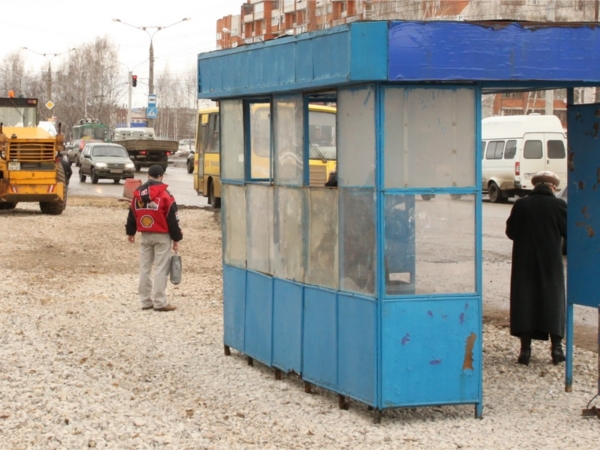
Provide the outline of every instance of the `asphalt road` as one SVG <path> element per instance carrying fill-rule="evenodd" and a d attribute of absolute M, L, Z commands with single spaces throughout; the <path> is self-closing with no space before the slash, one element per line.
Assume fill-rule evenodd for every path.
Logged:
<path fill-rule="evenodd" d="M 185 158 L 179 159 L 172 159 L 162 181 L 169 186 L 169 190 L 174 196 L 178 205 L 185 206 L 206 207 L 210 208 L 206 198 L 196 193 L 193 188 L 193 181 L 192 174 L 188 174 L 185 165 Z M 118 184 L 114 184 L 113 180 L 107 179 L 101 179 L 98 184 L 92 184 L 89 175 L 83 184 L 78 178 L 79 168 L 73 165 L 73 174 L 70 180 L 69 189 L 69 195 L 80 196 L 89 196 L 112 197 L 118 198 L 123 197 L 125 181 L 122 181 Z M 140 179 L 143 184 L 147 179 L 147 168 L 143 168 L 141 172 L 136 173 L 135 178 Z"/>

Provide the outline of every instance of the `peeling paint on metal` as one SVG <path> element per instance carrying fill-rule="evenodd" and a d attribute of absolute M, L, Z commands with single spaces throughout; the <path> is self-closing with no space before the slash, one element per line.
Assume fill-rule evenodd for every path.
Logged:
<path fill-rule="evenodd" d="M 462 369 L 465 370 L 474 370 L 473 365 L 473 353 L 474 345 L 476 341 L 476 334 L 472 331 L 471 334 L 467 337 L 465 349 L 465 354 Z"/>
<path fill-rule="evenodd" d="M 409 341 L 410 343 L 410 334 L 408 333 L 407 332 L 403 338 L 402 337 L 401 343 L 402 345 L 406 345 Z"/>
<path fill-rule="evenodd" d="M 594 229 L 590 226 L 588 226 L 587 229 L 588 236 L 591 238 L 592 237 L 594 237 Z"/>
<path fill-rule="evenodd" d="M 433 313 L 430 309 L 429 311 L 428 309 L 427 314 L 429 317 L 433 317 Z"/>
<path fill-rule="evenodd" d="M 591 135 L 592 137 L 596 138 L 598 137 L 598 133 L 600 129 L 600 126 L 597 121 L 593 126 L 593 131 Z"/>
<path fill-rule="evenodd" d="M 430 361 L 430 365 L 437 365 L 441 364 L 442 360 L 440 359 L 435 359 Z"/>
<path fill-rule="evenodd" d="M 463 324 L 465 319 L 465 314 L 463 313 L 462 312 L 459 316 L 459 320 L 460 324 Z"/>
<path fill-rule="evenodd" d="M 574 153 L 572 152 L 570 152 L 568 156 L 568 167 L 569 171 L 573 172 L 575 170 L 574 163 Z"/>
<path fill-rule="evenodd" d="M 585 183 L 581 181 L 580 182 L 579 180 L 578 185 L 579 190 L 583 190 L 585 187 Z"/>

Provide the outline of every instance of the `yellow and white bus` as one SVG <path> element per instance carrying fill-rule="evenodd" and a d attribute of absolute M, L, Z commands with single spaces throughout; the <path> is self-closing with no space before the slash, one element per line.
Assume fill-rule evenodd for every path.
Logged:
<path fill-rule="evenodd" d="M 202 109 L 198 112 L 193 173 L 194 189 L 198 194 L 208 198 L 211 205 L 216 208 L 220 208 L 221 196 L 220 167 L 220 140 L 219 107 Z M 309 104 L 309 177 L 311 186 L 324 186 L 329 178 L 330 173 L 336 171 L 337 155 L 336 132 L 336 108 L 322 105 Z M 252 151 L 256 153 L 255 157 L 259 158 L 264 157 L 264 170 L 266 174 L 272 173 L 270 153 L 270 145 L 252 145 Z M 267 104 L 257 105 L 257 109 L 264 105 L 264 114 L 271 114 Z"/>

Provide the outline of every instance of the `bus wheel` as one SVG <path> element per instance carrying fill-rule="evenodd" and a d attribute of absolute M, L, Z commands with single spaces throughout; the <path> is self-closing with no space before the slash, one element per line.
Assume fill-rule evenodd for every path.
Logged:
<path fill-rule="evenodd" d="M 495 182 L 492 182 L 489 187 L 488 192 L 489 199 L 491 203 L 498 203 L 502 202 L 503 198 L 501 190 L 499 188 Z"/>
<path fill-rule="evenodd" d="M 220 208 L 221 204 L 221 198 L 217 198 L 214 193 L 214 183 L 210 182 L 209 193 L 209 203 L 215 208 Z"/>

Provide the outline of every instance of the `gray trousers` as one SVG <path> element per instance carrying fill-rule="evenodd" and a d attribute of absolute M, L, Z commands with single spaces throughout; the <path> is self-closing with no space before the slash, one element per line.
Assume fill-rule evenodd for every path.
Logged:
<path fill-rule="evenodd" d="M 140 240 L 140 262 L 139 295 L 142 307 L 148 307 L 161 308 L 168 305 L 166 291 L 171 251 L 171 239 L 169 233 L 156 233 L 142 232 Z M 152 271 L 154 271 L 154 275 L 152 278 Z"/>

